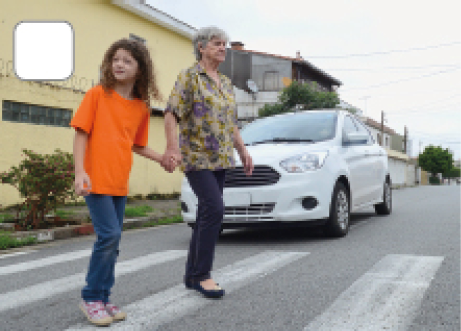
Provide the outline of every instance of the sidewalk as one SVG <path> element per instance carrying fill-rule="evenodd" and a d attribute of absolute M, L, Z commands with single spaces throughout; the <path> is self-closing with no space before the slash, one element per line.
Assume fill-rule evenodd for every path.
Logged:
<path fill-rule="evenodd" d="M 30 231 L 21 231 L 11 232 L 12 236 L 18 238 L 31 237 L 35 237 L 38 242 L 46 242 L 70 238 L 94 233 L 93 227 L 90 221 L 89 212 L 86 206 L 67 206 L 58 208 L 61 211 L 68 211 L 72 212 L 72 217 L 79 219 L 87 219 L 89 223 L 74 225 L 69 225 L 62 227 L 58 227 L 50 229 L 45 229 Z M 153 211 L 147 213 L 146 217 L 129 218 L 125 217 L 123 226 L 124 230 L 158 225 L 163 224 L 161 220 L 168 218 L 174 218 L 176 222 L 180 221 L 180 203 L 178 199 L 172 200 L 136 200 L 127 203 L 126 207 L 149 206 L 153 208 Z M 15 212 L 8 212 L 11 214 Z M 175 223 L 170 221 L 169 223 Z"/>

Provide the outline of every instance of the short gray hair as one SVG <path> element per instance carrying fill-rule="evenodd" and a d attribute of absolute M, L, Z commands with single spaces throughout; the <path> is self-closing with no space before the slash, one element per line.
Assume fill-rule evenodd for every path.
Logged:
<path fill-rule="evenodd" d="M 226 41 L 226 43 L 229 42 L 229 38 L 227 34 L 223 30 L 218 28 L 214 26 L 205 27 L 198 30 L 195 34 L 193 38 L 193 42 L 194 52 L 197 61 L 201 61 L 201 54 L 199 50 L 199 43 L 201 43 L 202 47 L 206 47 L 207 43 L 214 38 L 218 38 Z"/>

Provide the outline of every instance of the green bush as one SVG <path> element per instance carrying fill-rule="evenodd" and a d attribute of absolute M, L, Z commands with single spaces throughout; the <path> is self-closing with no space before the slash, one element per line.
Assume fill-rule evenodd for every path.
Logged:
<path fill-rule="evenodd" d="M 272 116 L 278 114 L 295 111 L 294 110 L 296 106 L 300 106 L 300 110 L 335 108 L 340 102 L 337 92 L 324 91 L 319 88 L 317 83 L 313 82 L 306 82 L 304 83 L 293 81 L 290 85 L 284 88 L 280 94 L 277 103 L 273 104 L 267 104 L 259 109 L 259 116 L 262 117 Z"/>
<path fill-rule="evenodd" d="M 440 185 L 440 181 L 439 177 L 435 176 L 431 176 L 430 178 L 429 176 L 429 183 L 432 185 Z"/>
<path fill-rule="evenodd" d="M 24 228 L 39 228 L 40 224 L 45 221 L 45 215 L 51 211 L 55 211 L 58 206 L 64 204 L 66 200 L 76 198 L 73 186 L 74 176 L 73 156 L 69 153 L 63 152 L 57 149 L 54 154 L 48 154 L 42 155 L 26 149 L 22 149 L 26 158 L 20 162 L 18 166 L 14 166 L 7 172 L 0 173 L 0 183 L 11 185 L 16 188 L 25 200 L 18 211 L 18 217 L 21 210 L 25 209 L 25 218 L 18 220 L 18 224 Z"/>

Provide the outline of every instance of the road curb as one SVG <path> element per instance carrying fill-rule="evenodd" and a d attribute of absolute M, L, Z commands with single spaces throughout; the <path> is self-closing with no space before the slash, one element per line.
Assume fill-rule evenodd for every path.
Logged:
<path fill-rule="evenodd" d="M 60 228 L 36 230 L 30 231 L 22 231 L 12 232 L 11 236 L 19 239 L 29 237 L 36 238 L 39 243 L 49 242 L 57 240 L 61 240 L 81 236 L 89 235 L 94 233 L 94 229 L 92 223 L 86 223 L 78 225 L 70 225 Z M 123 228 L 125 230 L 140 228 L 144 226 L 146 223 L 157 222 L 165 218 L 178 216 L 178 213 L 167 213 L 161 216 L 133 218 L 124 219 Z"/>

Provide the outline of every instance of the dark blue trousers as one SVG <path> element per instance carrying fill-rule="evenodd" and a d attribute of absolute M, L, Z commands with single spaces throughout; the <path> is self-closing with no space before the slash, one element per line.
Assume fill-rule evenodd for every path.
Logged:
<path fill-rule="evenodd" d="M 85 302 L 98 301 L 109 302 L 109 298 L 112 286 L 114 285 L 115 277 L 114 269 L 117 257 L 119 253 L 119 244 L 121 237 L 126 200 L 126 196 L 112 196 L 95 194 L 91 194 L 85 197 L 86 202 L 89 209 L 92 222 L 97 237 L 90 260 L 88 272 L 86 278 L 86 285 L 82 291 L 82 297 Z"/>
<path fill-rule="evenodd" d="M 209 170 L 201 170 L 197 171 L 189 171 L 185 173 L 191 187 L 198 199 L 198 206 L 196 218 L 196 223 L 192 233 L 186 266 L 185 279 L 195 282 L 202 281 L 211 278 L 210 274 L 212 267 L 214 256 L 215 246 L 219 236 L 224 215 L 223 191 L 225 176 L 225 170 L 219 170 L 215 171 Z"/>

